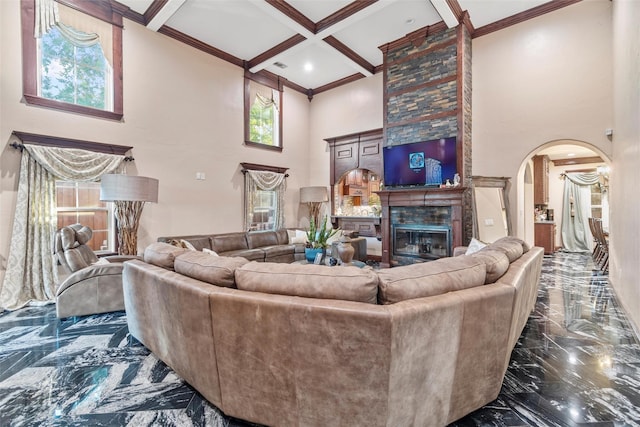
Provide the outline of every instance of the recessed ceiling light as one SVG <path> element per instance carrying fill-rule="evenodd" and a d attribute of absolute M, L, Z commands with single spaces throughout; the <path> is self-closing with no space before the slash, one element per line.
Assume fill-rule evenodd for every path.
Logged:
<path fill-rule="evenodd" d="M 308 72 L 312 71 L 313 70 L 313 66 L 312 63 L 308 62 L 304 64 L 304 70 Z"/>
<path fill-rule="evenodd" d="M 409 25 L 414 23 L 415 21 L 415 19 L 411 18 L 409 18 L 405 20 L 405 24 Z"/>
<path fill-rule="evenodd" d="M 567 156 L 569 157 L 573 157 L 577 155 L 574 153 L 568 153 Z"/>

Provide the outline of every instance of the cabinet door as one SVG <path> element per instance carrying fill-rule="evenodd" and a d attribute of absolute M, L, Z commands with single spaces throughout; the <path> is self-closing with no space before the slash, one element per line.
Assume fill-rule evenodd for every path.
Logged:
<path fill-rule="evenodd" d="M 336 182 L 347 172 L 357 168 L 358 164 L 358 142 L 338 145 L 334 146 L 334 177 Z"/>
<path fill-rule="evenodd" d="M 359 146 L 359 168 L 367 169 L 375 173 L 379 176 L 382 176 L 382 139 L 376 137 L 371 139 L 361 139 Z"/>
<path fill-rule="evenodd" d="M 545 155 L 541 156 L 533 156 L 534 178 L 534 205 L 544 205 L 548 204 L 549 198 L 548 182 L 549 168 L 549 157 Z"/>

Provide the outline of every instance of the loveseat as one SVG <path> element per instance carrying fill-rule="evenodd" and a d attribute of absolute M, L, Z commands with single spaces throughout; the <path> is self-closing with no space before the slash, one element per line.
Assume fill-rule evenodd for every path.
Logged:
<path fill-rule="evenodd" d="M 145 249 L 144 260 L 124 263 L 123 284 L 129 332 L 226 415 L 268 425 L 289 426 L 441 426 L 454 421 L 497 398 L 513 348 L 535 303 L 543 253 L 541 247 L 530 248 L 517 238 L 504 238 L 473 254 L 387 269 L 251 262 L 239 257 L 218 257 L 157 242 Z"/>
<path fill-rule="evenodd" d="M 217 234 L 209 234 L 159 237 L 157 242 L 173 243 L 187 243 L 200 252 L 204 248 L 215 252 L 221 256 L 243 257 L 250 261 L 286 263 L 304 259 L 304 243 L 289 243 L 289 234 L 286 228 L 273 231 L 238 232 Z"/>

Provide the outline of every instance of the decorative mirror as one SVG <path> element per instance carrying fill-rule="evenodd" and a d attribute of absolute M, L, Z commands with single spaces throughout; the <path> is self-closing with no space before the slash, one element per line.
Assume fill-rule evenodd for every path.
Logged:
<path fill-rule="evenodd" d="M 472 176 L 472 192 L 474 219 L 473 224 L 473 236 L 481 241 L 489 243 L 498 240 L 499 238 L 511 235 L 512 230 L 509 212 L 508 194 L 510 186 L 510 182 L 508 177 L 492 177 Z"/>

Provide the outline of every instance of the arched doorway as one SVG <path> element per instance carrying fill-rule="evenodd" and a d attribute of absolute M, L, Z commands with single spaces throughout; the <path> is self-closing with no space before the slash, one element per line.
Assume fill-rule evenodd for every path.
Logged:
<path fill-rule="evenodd" d="M 537 206 L 534 202 L 535 185 L 534 156 L 545 156 L 549 159 L 548 182 L 548 202 L 546 208 L 553 212 L 553 220 L 549 221 L 545 216 L 545 220 L 555 225 L 553 246 L 558 247 L 562 246 L 561 233 L 561 225 L 564 184 L 562 174 L 566 172 L 593 171 L 598 171 L 603 174 L 603 181 L 609 178 L 605 174 L 604 167 L 608 167 L 611 162 L 608 156 L 592 144 L 583 141 L 565 139 L 546 142 L 529 153 L 523 160 L 520 166 L 517 177 L 516 206 L 516 234 L 521 237 L 530 244 L 535 244 L 535 236 L 536 210 Z M 600 215 L 608 223 L 609 205 L 597 207 L 597 198 L 594 194 L 594 216 Z M 538 209 L 538 215 L 543 211 Z"/>

